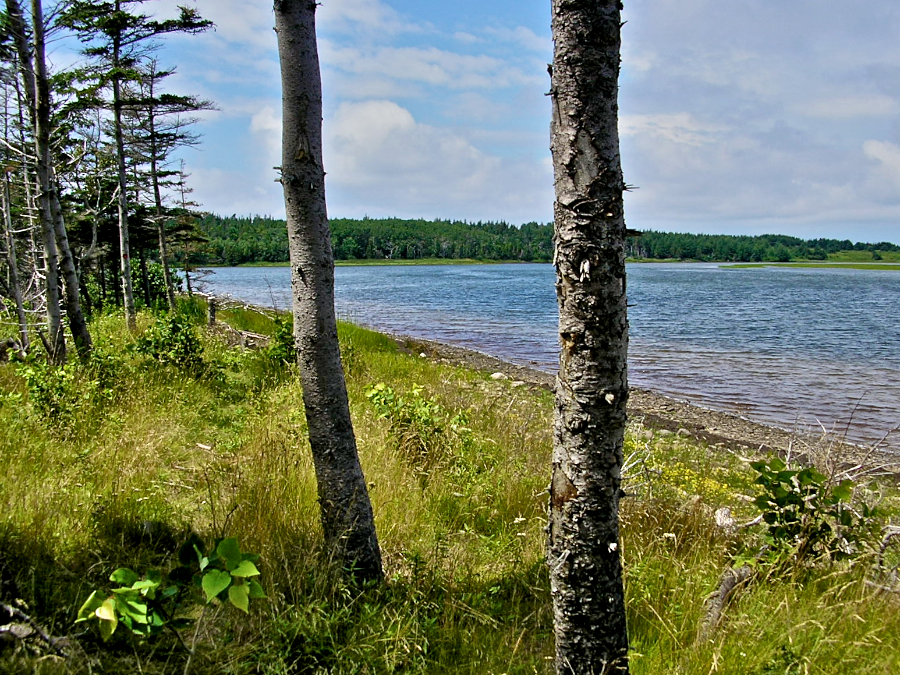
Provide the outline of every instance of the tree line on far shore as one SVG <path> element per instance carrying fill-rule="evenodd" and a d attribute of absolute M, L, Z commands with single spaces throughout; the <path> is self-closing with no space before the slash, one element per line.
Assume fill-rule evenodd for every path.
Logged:
<path fill-rule="evenodd" d="M 518 226 L 502 222 L 475 222 L 394 218 L 374 219 L 370 218 L 356 219 L 337 218 L 330 221 L 333 251 L 336 260 L 370 260 L 463 259 L 549 262 L 553 256 L 553 225 L 533 222 Z M 900 250 L 900 246 L 889 242 L 866 243 L 824 238 L 808 240 L 782 235 L 739 236 L 674 233 L 649 231 L 627 238 L 627 255 L 634 259 L 667 259 L 740 262 L 786 262 L 794 260 L 826 260 L 828 255 L 844 251 L 869 251 L 877 261 L 880 252 Z M 284 262 L 288 260 L 288 240 L 284 221 L 270 217 L 256 217 L 207 215 L 200 223 L 200 229 L 209 241 L 192 255 L 191 263 L 231 265 L 264 262 Z"/>

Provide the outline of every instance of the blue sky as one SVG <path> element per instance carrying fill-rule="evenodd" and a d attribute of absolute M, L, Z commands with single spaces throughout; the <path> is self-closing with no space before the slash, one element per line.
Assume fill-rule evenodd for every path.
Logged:
<path fill-rule="evenodd" d="M 837 0 L 626 0 L 620 104 L 622 159 L 627 182 L 640 188 L 626 196 L 626 218 L 631 228 L 723 233 L 786 233 L 801 236 L 900 241 L 900 3 L 894 0 L 855 3 Z M 549 117 L 547 64 L 551 59 L 549 0 L 321 0 L 318 18 L 324 92 L 325 157 L 329 213 L 333 217 L 387 216 L 547 222 L 551 217 L 553 196 L 548 134 Z M 202 115 L 203 146 L 185 154 L 196 201 L 217 214 L 284 214 L 273 167 L 279 163 L 280 109 L 279 75 L 271 0 L 158 0 L 145 6 L 164 17 L 185 1 L 218 25 L 214 33 L 168 39 L 160 55 L 161 64 L 179 67 L 171 88 L 216 100 L 220 111 Z"/>

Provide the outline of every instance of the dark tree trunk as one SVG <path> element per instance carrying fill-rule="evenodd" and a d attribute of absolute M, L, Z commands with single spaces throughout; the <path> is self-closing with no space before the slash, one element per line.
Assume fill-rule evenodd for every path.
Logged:
<path fill-rule="evenodd" d="M 548 551 L 556 635 L 556 670 L 561 675 L 593 675 L 628 672 L 628 646 L 619 544 L 618 507 L 628 388 L 626 362 L 628 337 L 624 253 L 623 177 L 621 172 L 617 126 L 621 4 L 616 0 L 552 0 L 552 21 L 555 46 L 551 90 L 553 109 L 551 136 L 556 196 L 554 214 L 561 356 L 557 385 L 553 460 L 549 510 Z"/>
<path fill-rule="evenodd" d="M 326 207 L 321 138 L 321 86 L 315 30 L 315 3 L 311 0 L 281 0 L 274 3 L 283 86 L 283 141 L 282 178 L 286 206 L 291 263 L 295 341 L 302 382 L 304 402 L 317 481 L 325 541 L 330 554 L 362 579 L 382 579 L 383 573 L 371 506 L 358 456 L 341 364 L 334 309 L 334 269 Z"/>

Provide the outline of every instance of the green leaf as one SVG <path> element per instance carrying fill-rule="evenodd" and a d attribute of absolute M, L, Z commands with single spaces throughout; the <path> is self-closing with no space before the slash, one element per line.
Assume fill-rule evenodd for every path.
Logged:
<path fill-rule="evenodd" d="M 225 560 L 225 565 L 228 570 L 232 570 L 238 567 L 242 561 L 242 557 L 237 538 L 231 537 L 222 540 L 217 546 L 216 551 L 221 558 Z"/>
<path fill-rule="evenodd" d="M 207 598 L 207 602 L 210 602 L 231 584 L 232 578 L 228 572 L 213 569 L 206 573 L 202 579 L 202 588 Z"/>
<path fill-rule="evenodd" d="M 232 576 L 241 578 L 246 577 L 258 576 L 260 573 L 254 564 L 254 563 L 248 560 L 243 560 L 236 568 L 231 571 Z"/>
<path fill-rule="evenodd" d="M 96 609 L 95 614 L 100 620 L 99 629 L 100 627 L 101 636 L 104 641 L 108 641 L 115 631 L 118 625 L 118 618 L 115 609 L 115 603 L 113 598 L 108 598 L 100 607 Z"/>
<path fill-rule="evenodd" d="M 850 480 L 845 480 L 835 487 L 833 488 L 832 495 L 839 501 L 848 501 L 852 495 L 853 482 Z"/>
<path fill-rule="evenodd" d="M 115 606 L 119 614 L 141 624 L 147 624 L 147 608 L 146 604 L 141 602 L 118 596 L 115 600 Z"/>
<path fill-rule="evenodd" d="M 130 587 L 141 578 L 133 571 L 127 568 L 118 568 L 109 578 L 110 580 L 123 586 Z"/>
<path fill-rule="evenodd" d="M 778 472 L 782 471 L 786 468 L 786 464 L 778 457 L 773 457 L 770 461 L 768 466 L 772 472 Z"/>
<path fill-rule="evenodd" d="M 232 605 L 248 614 L 249 612 L 249 596 L 250 590 L 248 584 L 237 584 L 231 586 L 228 591 L 229 599 Z"/>
<path fill-rule="evenodd" d="M 249 579 L 247 583 L 249 587 L 249 597 L 253 599 L 263 599 L 267 597 L 261 585 L 257 581 L 253 579 Z"/>
<path fill-rule="evenodd" d="M 85 621 L 96 616 L 96 611 L 103 603 L 103 599 L 98 591 L 94 591 L 80 608 L 75 623 Z"/>

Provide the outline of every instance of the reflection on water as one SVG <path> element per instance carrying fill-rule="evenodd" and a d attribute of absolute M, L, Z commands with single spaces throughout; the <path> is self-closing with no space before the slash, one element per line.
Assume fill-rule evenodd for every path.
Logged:
<path fill-rule="evenodd" d="M 850 440 L 875 443 L 900 421 L 900 273 L 877 271 L 785 268 L 727 269 L 711 264 L 641 264 L 628 266 L 631 337 L 629 360 L 631 384 L 787 428 L 845 430 Z M 557 357 L 556 315 L 553 269 L 548 265 L 516 265 L 380 267 L 339 267 L 336 271 L 336 305 L 339 316 L 383 330 L 458 344 L 547 370 L 554 371 Z M 287 307 L 290 301 L 288 268 L 223 268 L 211 277 L 210 290 L 262 305 Z M 899 432 L 884 442 L 900 452 Z"/>

